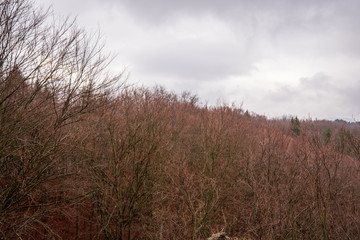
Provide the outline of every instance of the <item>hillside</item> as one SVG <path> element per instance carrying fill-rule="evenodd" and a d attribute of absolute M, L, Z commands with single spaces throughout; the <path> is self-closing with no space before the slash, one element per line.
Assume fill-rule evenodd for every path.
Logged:
<path fill-rule="evenodd" d="M 356 239 L 360 234 L 360 146 L 359 125 L 333 121 L 300 120 L 296 118 L 272 119 L 249 113 L 238 107 L 224 105 L 214 106 L 200 105 L 197 97 L 188 93 L 177 95 L 159 87 L 152 89 L 129 86 L 122 82 L 122 75 L 112 75 L 105 71 L 109 60 L 102 54 L 98 45 L 82 41 L 87 37 L 70 21 L 54 28 L 50 37 L 48 29 L 43 26 L 48 13 L 32 16 L 33 8 L 25 1 L 6 1 L 1 6 L 1 37 L 2 44 L 8 39 L 9 44 L 0 49 L 0 184 L 0 238 L 7 239 L 206 239 L 213 233 L 223 230 L 231 237 L 254 239 Z"/>

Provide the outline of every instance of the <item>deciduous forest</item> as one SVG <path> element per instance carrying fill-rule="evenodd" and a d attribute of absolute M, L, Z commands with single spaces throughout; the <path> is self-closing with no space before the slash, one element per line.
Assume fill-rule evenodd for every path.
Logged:
<path fill-rule="evenodd" d="M 224 231 L 233 239 L 360 239 L 360 125 L 337 121 L 302 120 L 295 117 L 272 119 L 243 110 L 240 106 L 226 105 L 210 106 L 202 104 L 196 96 L 188 93 L 175 94 L 161 87 L 149 88 L 127 85 L 124 73 L 114 74 L 107 69 L 112 57 L 104 54 L 100 39 L 87 34 L 72 19 L 56 20 L 49 10 L 39 9 L 27 0 L 2 0 L 0 7 L 0 239 L 205 239 L 215 232 Z"/>

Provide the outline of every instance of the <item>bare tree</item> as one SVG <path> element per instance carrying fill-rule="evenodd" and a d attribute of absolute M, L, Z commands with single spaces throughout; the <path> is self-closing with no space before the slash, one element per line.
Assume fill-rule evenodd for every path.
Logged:
<path fill-rule="evenodd" d="M 104 54 L 98 38 L 91 38 L 82 30 L 76 27 L 75 21 L 68 19 L 58 21 L 51 15 L 49 10 L 34 9 L 32 2 L 25 0 L 5 0 L 0 3 L 0 182 L 0 238 L 11 238 L 15 236 L 20 236 L 31 229 L 32 223 L 40 224 L 49 232 L 51 232 L 42 218 L 48 210 L 47 206 L 53 205 L 44 195 L 42 190 L 45 183 L 62 176 L 64 172 L 59 169 L 64 160 L 59 153 L 65 150 L 72 133 L 69 124 L 80 121 L 82 116 L 94 107 L 93 101 L 112 90 L 122 75 L 110 75 L 106 70 L 111 58 Z M 52 16 L 53 21 L 48 25 Z"/>

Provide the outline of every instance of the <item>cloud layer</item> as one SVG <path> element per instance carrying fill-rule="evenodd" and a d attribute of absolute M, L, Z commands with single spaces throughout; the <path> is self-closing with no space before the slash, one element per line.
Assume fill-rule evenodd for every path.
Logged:
<path fill-rule="evenodd" d="M 132 75 L 130 80 L 145 85 L 161 84 L 177 92 L 189 90 L 197 94 L 206 102 L 213 104 L 220 98 L 225 101 L 243 102 L 245 107 L 253 111 L 270 116 L 278 116 L 292 114 L 300 117 L 335 118 L 360 118 L 359 98 L 357 93 L 360 89 L 358 64 L 360 59 L 360 47 L 358 43 L 360 39 L 360 15 L 357 11 L 360 7 L 360 2 L 355 0 L 308 0 L 300 1 L 278 0 L 267 1 L 253 0 L 199 0 L 195 1 L 143 0 L 105 0 L 77 1 L 75 7 L 70 0 L 52 0 L 55 10 L 65 14 L 77 14 L 80 23 L 90 28 L 100 28 L 107 41 L 108 50 L 118 53 L 117 65 L 128 66 Z M 44 0 L 36 0 L 45 4 L 49 2 Z"/>

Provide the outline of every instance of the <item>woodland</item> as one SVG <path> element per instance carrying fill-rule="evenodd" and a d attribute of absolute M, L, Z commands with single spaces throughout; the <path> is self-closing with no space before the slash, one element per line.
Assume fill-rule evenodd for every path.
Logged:
<path fill-rule="evenodd" d="M 3 0 L 0 4 L 0 239 L 179 239 L 190 240 L 205 239 L 215 232 L 224 231 L 233 239 L 360 239 L 360 123 L 305 119 L 290 116 L 274 120 L 243 110 L 241 106 L 223 104 L 212 106 L 201 104 L 197 96 L 189 93 L 175 94 L 161 87 L 149 88 L 128 85 L 124 73 L 115 74 L 108 70 L 112 57 L 104 53 L 100 38 L 90 36 L 71 19 L 57 20 L 50 11 L 37 8 L 29 0 Z"/>

